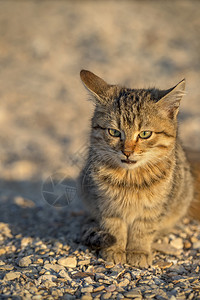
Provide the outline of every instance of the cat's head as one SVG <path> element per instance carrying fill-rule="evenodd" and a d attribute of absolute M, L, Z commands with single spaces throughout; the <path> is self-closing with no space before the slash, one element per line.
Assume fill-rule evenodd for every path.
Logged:
<path fill-rule="evenodd" d="M 84 84 L 89 91 L 93 102 L 95 103 L 95 108 L 94 115 L 92 119 L 91 146 L 91 151 L 94 151 L 95 158 L 99 161 L 104 161 L 112 166 L 130 169 L 146 164 L 150 164 L 169 156 L 172 152 L 176 141 L 177 129 L 177 117 L 180 101 L 184 94 L 185 84 L 185 80 L 183 80 L 175 86 L 167 90 L 149 89 L 129 89 L 115 85 L 108 85 L 105 81 L 89 71 L 82 70 L 80 75 Z"/>

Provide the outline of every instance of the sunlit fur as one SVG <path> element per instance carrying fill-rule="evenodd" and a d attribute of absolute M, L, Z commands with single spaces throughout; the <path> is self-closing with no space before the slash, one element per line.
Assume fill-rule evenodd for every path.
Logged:
<path fill-rule="evenodd" d="M 115 237 L 116 241 L 112 246 L 102 249 L 102 257 L 110 261 L 126 263 L 140 267 L 151 265 L 151 244 L 157 235 L 167 231 L 176 224 L 179 219 L 185 214 L 193 197 L 192 179 L 190 173 L 189 167 L 177 135 L 177 116 L 180 99 L 183 94 L 183 84 L 167 91 L 160 91 L 156 89 L 141 90 L 129 89 L 117 86 L 106 86 L 103 80 L 103 91 L 99 92 L 102 79 L 98 78 L 98 90 L 95 84 L 96 75 L 86 70 L 81 79 L 92 94 L 95 108 L 91 126 L 91 133 L 88 158 L 80 177 L 81 191 L 82 198 L 94 218 L 99 222 L 101 229 Z M 152 135 L 147 139 L 141 139 L 138 134 L 143 131 L 152 131 Z M 121 131 L 121 137 L 113 137 L 108 133 L 109 128 Z M 133 162 L 128 164 L 123 161 L 127 159 L 125 153 L 129 154 L 129 160 Z"/>

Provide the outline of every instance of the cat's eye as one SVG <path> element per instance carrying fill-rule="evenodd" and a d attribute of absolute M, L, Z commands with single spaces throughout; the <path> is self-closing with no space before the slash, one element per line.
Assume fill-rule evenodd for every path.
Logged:
<path fill-rule="evenodd" d="M 143 139 L 147 139 L 151 137 L 152 133 L 152 131 L 143 131 L 139 133 L 139 137 Z"/>
<path fill-rule="evenodd" d="M 110 129 L 109 127 L 108 132 L 112 137 L 121 137 L 121 132 L 115 129 Z"/>

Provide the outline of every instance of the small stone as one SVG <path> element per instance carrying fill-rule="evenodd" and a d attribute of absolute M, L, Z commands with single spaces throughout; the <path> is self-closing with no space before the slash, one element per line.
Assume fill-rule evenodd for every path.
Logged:
<path fill-rule="evenodd" d="M 191 242 L 193 243 L 198 242 L 198 239 L 194 236 L 191 237 Z"/>
<path fill-rule="evenodd" d="M 154 267 L 158 267 L 162 269 L 170 268 L 173 264 L 174 263 L 170 262 L 160 260 L 158 261 L 154 264 Z"/>
<path fill-rule="evenodd" d="M 124 298 L 123 294 L 119 293 L 118 292 L 116 300 L 117 299 L 118 300 L 119 299 L 123 299 Z"/>
<path fill-rule="evenodd" d="M 89 286 L 81 288 L 81 292 L 84 293 L 89 293 L 93 292 L 93 286 Z"/>
<path fill-rule="evenodd" d="M 85 272 L 94 273 L 94 267 L 92 266 L 88 266 L 86 270 L 85 271 Z"/>
<path fill-rule="evenodd" d="M 196 249 L 200 249 L 200 241 L 199 240 L 193 243 L 193 248 Z"/>
<path fill-rule="evenodd" d="M 171 300 L 176 300 L 177 298 L 173 295 L 168 299 Z"/>
<path fill-rule="evenodd" d="M 135 290 L 131 290 L 131 291 L 126 292 L 125 291 L 124 296 L 128 298 L 132 298 L 133 296 L 133 298 L 138 297 L 142 299 L 141 293 L 139 291 Z"/>
<path fill-rule="evenodd" d="M 20 196 L 16 196 L 15 198 L 14 196 L 14 203 L 18 205 L 19 206 L 23 207 L 24 208 L 31 208 L 35 207 L 35 203 L 33 201 L 28 199 L 24 199 L 24 198 Z"/>
<path fill-rule="evenodd" d="M 105 289 L 105 286 L 104 285 L 100 285 L 102 286 L 98 286 L 97 288 L 94 288 L 93 292 L 97 292 L 101 291 Z"/>
<path fill-rule="evenodd" d="M 189 241 L 185 241 L 184 243 L 184 247 L 185 249 L 189 249 L 193 246 L 192 245 Z"/>
<path fill-rule="evenodd" d="M 76 291 L 77 290 L 72 288 L 68 287 L 64 289 L 64 292 L 68 294 L 72 294 L 73 295 Z M 73 297 L 72 299 L 74 299 Z M 70 298 L 69 297 L 69 299 L 70 299 Z"/>
<path fill-rule="evenodd" d="M 112 294 L 111 292 L 107 292 L 103 294 L 102 293 L 101 299 L 110 299 Z"/>
<path fill-rule="evenodd" d="M 72 281 L 71 277 L 69 275 L 65 270 L 61 270 L 59 273 L 59 276 L 66 279 L 66 280 L 71 281 Z"/>
<path fill-rule="evenodd" d="M 46 263 L 45 265 L 44 263 L 44 269 L 51 271 L 52 270 L 57 273 L 61 271 L 61 270 L 65 270 L 65 267 L 61 265 L 55 264 Z"/>
<path fill-rule="evenodd" d="M 90 293 L 87 293 L 81 297 L 81 300 L 92 300 L 93 298 Z"/>
<path fill-rule="evenodd" d="M 129 280 L 125 278 L 124 280 L 123 278 L 123 280 L 119 282 L 118 286 L 121 287 L 125 287 L 129 284 Z"/>
<path fill-rule="evenodd" d="M 104 279 L 105 277 L 104 273 L 96 273 L 95 276 L 96 281 L 101 280 L 99 279 Z"/>
<path fill-rule="evenodd" d="M 47 281 L 43 281 L 45 282 L 43 283 L 46 289 L 51 289 L 49 288 L 56 287 L 57 286 L 57 282 L 56 284 L 55 282 L 46 280 Z"/>
<path fill-rule="evenodd" d="M 183 240 L 180 238 L 177 238 L 173 239 L 170 243 L 172 246 L 179 250 L 183 249 Z"/>
<path fill-rule="evenodd" d="M 58 260 L 58 264 L 64 266 L 68 268 L 75 268 L 77 264 L 77 260 L 76 257 L 70 257 L 64 258 L 65 257 L 61 258 Z"/>
<path fill-rule="evenodd" d="M 105 268 L 109 269 L 114 267 L 115 265 L 111 262 L 106 262 L 105 264 Z"/>
<path fill-rule="evenodd" d="M 71 276 L 76 279 L 77 278 L 84 278 L 90 276 L 92 278 L 94 278 L 94 274 L 90 272 L 77 272 Z"/>
<path fill-rule="evenodd" d="M 39 264 L 42 265 L 43 263 L 43 259 L 39 258 L 34 261 L 35 264 Z"/>
<path fill-rule="evenodd" d="M 198 265 L 195 270 L 196 274 L 197 272 L 198 274 L 200 269 Z"/>
<path fill-rule="evenodd" d="M 89 277 L 85 277 L 84 280 L 85 282 L 89 284 L 93 284 L 94 282 L 91 277 L 87 276 Z"/>
<path fill-rule="evenodd" d="M 27 267 L 32 263 L 31 259 L 27 256 L 28 257 L 24 257 L 20 259 L 18 265 L 21 267 Z"/>
<path fill-rule="evenodd" d="M 5 254 L 6 253 L 6 249 L 5 248 L 1 248 L 0 251 L 0 256 Z"/>
<path fill-rule="evenodd" d="M 85 259 L 87 260 L 82 260 L 78 262 L 78 266 L 86 265 L 90 264 L 90 259 Z"/>
<path fill-rule="evenodd" d="M 21 273 L 19 272 L 15 272 L 11 271 L 5 275 L 4 280 L 9 281 L 14 280 L 20 277 L 21 275 Z"/>
<path fill-rule="evenodd" d="M 49 275 L 51 274 L 47 275 L 46 274 L 41 276 L 40 276 L 37 281 L 38 285 L 42 284 L 41 283 L 41 282 L 46 281 L 52 281 L 58 278 L 54 275 Z"/>
<path fill-rule="evenodd" d="M 10 238 L 13 236 L 10 229 L 8 224 L 6 223 L 0 222 L 0 231 L 3 236 Z"/>
<path fill-rule="evenodd" d="M 27 246 L 27 245 L 32 243 L 32 238 L 30 237 L 26 237 L 22 239 L 21 242 L 21 247 L 23 248 Z"/>
<path fill-rule="evenodd" d="M 124 278 L 127 278 L 130 282 L 131 280 L 131 274 L 128 272 L 124 274 Z"/>
<path fill-rule="evenodd" d="M 106 291 L 108 292 L 112 292 L 116 290 L 116 285 L 114 284 L 109 285 L 107 288 L 106 286 Z"/>
<path fill-rule="evenodd" d="M 3 264 L 5 265 L 0 265 L 0 270 L 9 271 L 13 270 L 14 268 L 14 266 L 10 265 Z"/>
<path fill-rule="evenodd" d="M 187 234 L 185 232 L 181 232 L 180 235 L 181 238 L 186 239 L 187 238 Z"/>

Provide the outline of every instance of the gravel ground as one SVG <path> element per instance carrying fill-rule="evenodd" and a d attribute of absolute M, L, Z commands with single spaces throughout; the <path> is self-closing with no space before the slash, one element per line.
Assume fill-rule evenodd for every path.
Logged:
<path fill-rule="evenodd" d="M 2 209 L 4 220 L 0 225 L 1 232 L 0 239 L 2 245 L 0 251 L 1 256 L 0 265 L 0 271 L 1 277 L 0 281 L 1 291 L 3 299 L 9 298 L 14 299 L 123 299 L 172 299 L 200 299 L 200 276 L 199 272 L 200 264 L 200 225 L 190 221 L 185 218 L 182 224 L 168 236 L 158 241 L 153 245 L 155 257 L 152 268 L 140 270 L 126 265 L 114 265 L 105 262 L 95 253 L 88 250 L 80 241 L 80 230 L 85 218 L 83 211 L 71 211 L 64 209 L 58 210 L 36 206 L 32 201 L 15 196 L 14 203 L 7 199 L 3 202 Z"/>
<path fill-rule="evenodd" d="M 120 83 L 135 87 L 144 87 L 155 85 L 161 88 L 169 88 L 186 76 L 187 94 L 182 102 L 180 117 L 180 133 L 184 146 L 192 148 L 198 157 L 200 152 L 200 104 L 199 100 L 200 50 L 200 2 L 196 1 L 45 1 L 10 1 L 0 1 L 0 94 L 1 98 L 0 115 L 0 203 L 1 207 L 0 222 L 0 299 L 172 299 L 200 299 L 200 225 L 186 218 L 173 232 L 154 244 L 154 260 L 152 268 L 142 270 L 120 265 L 114 266 L 103 261 L 97 253 L 91 251 L 81 244 L 81 229 L 87 218 L 76 194 L 76 178 L 80 170 L 87 144 L 89 128 L 89 120 L 92 114 L 92 104 L 86 101 L 87 95 L 80 82 L 79 75 L 80 69 L 86 68 L 101 76 L 110 83 Z M 52 189 L 52 179 L 56 184 L 56 191 Z"/>

